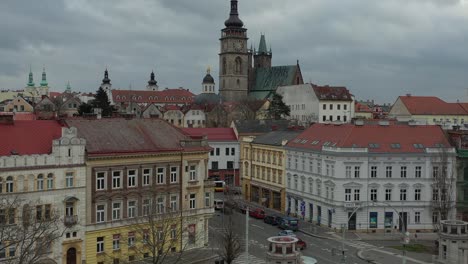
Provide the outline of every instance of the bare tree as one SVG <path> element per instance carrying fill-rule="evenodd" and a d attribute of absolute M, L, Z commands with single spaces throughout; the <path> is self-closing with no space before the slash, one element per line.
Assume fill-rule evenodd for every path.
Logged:
<path fill-rule="evenodd" d="M 240 256 L 243 250 L 239 242 L 241 238 L 235 232 L 233 227 L 234 225 L 230 215 L 227 222 L 228 222 L 223 231 L 220 238 L 220 243 L 221 247 L 219 251 L 219 254 L 224 260 L 227 264 L 231 264 L 236 259 Z"/>
<path fill-rule="evenodd" d="M 453 155 L 445 149 L 440 152 L 438 156 L 433 158 L 431 162 L 432 168 L 432 175 L 433 179 L 432 188 L 432 205 L 433 219 L 436 221 L 433 221 L 434 229 L 439 233 L 441 226 L 441 221 L 453 218 L 452 214 L 455 207 L 456 192 L 455 177 L 455 165 L 453 161 Z"/>
<path fill-rule="evenodd" d="M 16 197 L 10 199 L 5 198 L 0 201 L 0 254 L 6 258 L 1 263 L 12 263 L 31 264 L 36 263 L 47 256 L 51 251 L 52 244 L 62 236 L 66 230 L 58 214 L 48 205 L 42 205 L 40 201 L 34 203 L 30 202 L 26 202 Z"/>
<path fill-rule="evenodd" d="M 178 263 L 182 263 L 182 256 L 190 246 L 196 244 L 202 236 L 197 234 L 196 229 L 191 229 L 190 220 L 190 210 L 180 210 L 180 208 L 172 208 L 166 205 L 171 197 L 160 193 L 153 192 L 143 200 L 143 209 L 142 216 L 133 218 L 130 222 L 131 226 L 131 231 L 126 234 L 122 234 L 118 237 L 119 243 L 126 243 L 128 247 L 128 253 L 120 255 L 119 263 L 134 263 L 140 261 L 136 263 L 146 263 L 157 264 L 168 263 L 173 264 Z M 114 256 L 107 254 L 104 263 L 114 263 Z"/>

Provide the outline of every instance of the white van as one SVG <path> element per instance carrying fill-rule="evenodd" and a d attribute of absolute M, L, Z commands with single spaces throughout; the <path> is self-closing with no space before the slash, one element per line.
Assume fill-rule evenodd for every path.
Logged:
<path fill-rule="evenodd" d="M 214 199 L 214 206 L 215 210 L 222 210 L 224 207 L 224 201 L 220 199 Z"/>

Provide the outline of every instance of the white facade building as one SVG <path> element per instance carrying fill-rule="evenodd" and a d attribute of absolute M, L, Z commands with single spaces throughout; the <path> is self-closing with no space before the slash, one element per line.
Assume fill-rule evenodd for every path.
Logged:
<path fill-rule="evenodd" d="M 0 158 L 0 190 L 1 196 L 15 206 L 15 224 L 20 224 L 24 219 L 24 212 L 29 212 L 24 208 L 31 208 L 37 221 L 51 217 L 57 213 L 60 219 L 58 232 L 64 232 L 62 237 L 53 242 L 49 252 L 40 258 L 45 261 L 46 257 L 58 263 L 81 263 L 85 258 L 85 247 L 84 243 L 85 233 L 85 172 L 85 140 L 77 137 L 77 130 L 73 128 L 64 128 L 54 121 L 17 121 L 13 124 L 3 128 L 2 136 L 9 134 L 11 138 L 18 138 L 7 146 L 14 149 L 5 148 L 5 143 L 0 143 L 2 152 L 6 150 L 18 155 L 11 155 L 3 152 Z M 0 262 L 2 262 L 1 257 L 9 258 L 13 252 L 7 250 L 6 254 L 0 254 Z M 20 255 L 21 247 L 17 246 L 16 256 Z M 28 140 L 28 145 L 22 144 L 22 140 Z M 19 138 L 28 135 L 31 139 Z M 57 134 L 62 136 L 56 138 Z M 28 248 L 29 251 L 35 248 Z M 0 212 L 5 213 L 4 209 Z"/>
<path fill-rule="evenodd" d="M 277 93 L 283 96 L 283 100 L 286 105 L 290 106 L 290 118 L 298 121 L 302 124 L 307 125 L 313 122 L 326 123 L 334 122 L 337 123 L 350 123 L 354 115 L 354 97 L 346 87 L 342 87 L 320 86 L 308 83 L 297 85 L 278 87 Z"/>
<path fill-rule="evenodd" d="M 191 105 L 190 108 L 184 111 L 184 127 L 195 127 L 193 128 L 201 127 L 205 127 L 206 121 L 206 115 L 202 108 L 196 105 Z"/>
<path fill-rule="evenodd" d="M 208 144 L 212 149 L 209 156 L 208 165 L 208 176 L 214 178 L 225 181 L 227 185 L 231 186 L 232 185 L 239 186 L 240 184 L 239 166 L 240 158 L 240 144 L 236 135 L 232 128 L 183 128 L 183 131 L 193 136 L 206 136 L 208 140 Z"/>
<path fill-rule="evenodd" d="M 445 137 L 441 128 L 437 126 L 392 125 L 384 122 L 378 125 L 361 125 L 347 124 L 341 125 L 315 124 L 287 144 L 287 152 L 286 188 L 287 194 L 286 207 L 288 212 L 301 218 L 334 228 L 340 228 L 343 223 L 348 229 L 365 231 L 391 229 L 401 230 L 406 222 L 405 230 L 433 230 L 433 220 L 440 218 L 440 213 L 435 212 L 432 207 L 434 197 L 440 199 L 441 190 L 433 189 L 434 175 L 438 175 L 446 168 L 446 175 L 454 177 L 455 152 Z"/>

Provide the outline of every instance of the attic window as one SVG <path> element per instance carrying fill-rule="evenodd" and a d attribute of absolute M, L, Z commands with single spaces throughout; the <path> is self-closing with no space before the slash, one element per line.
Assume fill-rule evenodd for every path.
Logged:
<path fill-rule="evenodd" d="M 142 100 L 142 97 L 140 96 L 139 95 L 138 100 Z"/>
<path fill-rule="evenodd" d="M 154 98 L 151 96 L 149 96 L 149 100 L 152 100 Z"/>
<path fill-rule="evenodd" d="M 331 144 L 331 142 L 327 142 L 329 141 L 325 142 L 324 142 L 323 146 L 327 146 Z"/>
<path fill-rule="evenodd" d="M 311 145 L 317 145 L 319 142 L 319 140 L 314 140 L 316 141 L 311 142 Z"/>
<path fill-rule="evenodd" d="M 338 144 L 334 142 L 334 143 L 331 144 L 332 147 L 336 146 Z"/>
<path fill-rule="evenodd" d="M 120 100 L 120 96 L 118 94 L 116 97 L 117 100 Z"/>
<path fill-rule="evenodd" d="M 369 148 L 375 149 L 380 147 L 379 144 L 375 143 L 369 143 Z"/>
<path fill-rule="evenodd" d="M 400 149 L 401 147 L 402 146 L 398 143 L 392 143 L 391 146 L 392 149 Z"/>
<path fill-rule="evenodd" d="M 182 100 L 186 100 L 185 97 L 182 97 Z"/>
<path fill-rule="evenodd" d="M 305 139 L 301 141 L 301 144 L 305 144 L 308 140 Z"/>
<path fill-rule="evenodd" d="M 292 142 L 297 143 L 298 143 L 302 140 L 298 138 L 299 139 L 296 139 Z"/>
<path fill-rule="evenodd" d="M 413 144 L 414 148 L 419 149 L 425 148 L 424 147 L 424 145 L 423 144 L 415 143 L 417 144 Z"/>
<path fill-rule="evenodd" d="M 126 97 L 124 96 L 122 96 L 122 100 L 126 100 Z"/>
<path fill-rule="evenodd" d="M 436 142 L 435 147 L 441 148 L 445 147 L 445 145 L 441 143 L 437 143 Z"/>

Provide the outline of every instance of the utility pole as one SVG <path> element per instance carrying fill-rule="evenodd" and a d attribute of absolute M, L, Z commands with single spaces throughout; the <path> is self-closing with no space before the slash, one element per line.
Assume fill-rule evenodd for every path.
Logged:
<path fill-rule="evenodd" d="M 247 259 L 247 263 L 250 263 L 249 248 L 249 215 L 249 208 L 250 207 L 246 206 L 246 229 L 245 246 L 246 247 L 245 250 Z"/>
<path fill-rule="evenodd" d="M 345 232 L 346 224 L 342 224 L 342 237 L 341 250 L 342 252 L 341 263 L 346 263 L 345 253 L 344 244 L 345 236 Z"/>

